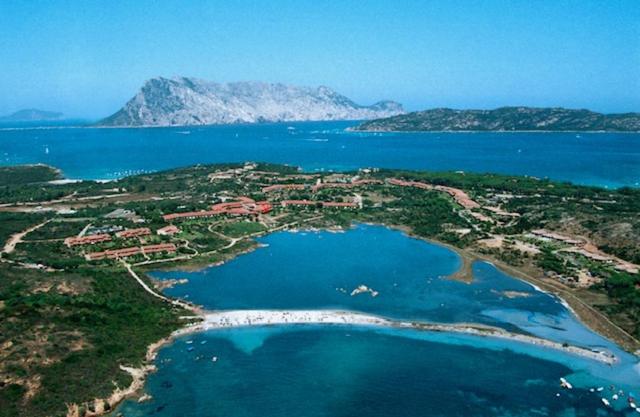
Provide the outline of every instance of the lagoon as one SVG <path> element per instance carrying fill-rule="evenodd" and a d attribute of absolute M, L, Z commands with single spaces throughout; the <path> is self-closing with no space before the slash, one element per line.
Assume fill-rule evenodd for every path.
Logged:
<path fill-rule="evenodd" d="M 226 263 L 199 271 L 157 271 L 152 274 L 158 279 L 187 278 L 188 282 L 166 290 L 172 296 L 183 297 L 212 310 L 241 309 L 298 309 L 343 308 L 397 318 L 457 323 L 464 322 L 483 323 L 581 346 L 609 350 L 620 359 L 613 367 L 563 352 L 518 342 L 460 334 L 355 326 L 277 326 L 215 330 L 184 336 L 161 350 L 157 363 L 160 370 L 148 378 L 147 390 L 155 399 L 144 403 L 126 402 L 116 410 L 127 416 L 272 416 L 293 415 L 316 416 L 464 416 L 543 415 L 556 416 L 627 415 L 626 400 L 614 405 L 616 410 L 606 410 L 599 398 L 612 395 L 609 386 L 640 394 L 637 359 L 582 325 L 561 300 L 503 273 L 487 262 L 473 263 L 473 283 L 458 282 L 447 277 L 462 264 L 454 251 L 382 226 L 360 224 L 342 233 L 323 231 L 278 232 L 258 239 L 262 247 Z M 351 296 L 350 290 L 363 283 L 380 293 L 374 298 L 369 292 Z M 567 377 L 576 387 L 571 391 L 559 389 L 558 378 Z M 603 393 L 589 391 L 598 386 L 608 387 Z"/>

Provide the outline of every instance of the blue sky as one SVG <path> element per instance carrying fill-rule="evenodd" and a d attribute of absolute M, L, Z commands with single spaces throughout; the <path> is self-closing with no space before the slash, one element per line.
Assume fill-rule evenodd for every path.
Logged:
<path fill-rule="evenodd" d="M 608 112 L 640 111 L 640 1 L 622 1 L 302 1 L 89 1 L 27 1 L 1 0 L 0 5 L 0 115 L 28 107 L 65 111 L 67 115 L 94 118 L 111 114 L 129 99 L 146 79 L 156 76 L 186 75 L 217 81 L 257 80 L 306 85 L 326 85 L 364 105 L 386 98 L 400 101 L 410 110 L 444 106 L 460 108 L 492 108 L 504 105 L 525 105 L 579 107 Z"/>

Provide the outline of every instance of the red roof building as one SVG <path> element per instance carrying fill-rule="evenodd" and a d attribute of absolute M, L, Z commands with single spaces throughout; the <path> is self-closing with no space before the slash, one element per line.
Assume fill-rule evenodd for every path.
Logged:
<path fill-rule="evenodd" d="M 76 246 L 80 245 L 93 244 L 101 242 L 106 242 L 111 240 L 111 236 L 107 234 L 97 234 L 95 235 L 86 236 L 80 237 L 69 237 L 64 240 L 65 245 L 69 247 Z"/>
<path fill-rule="evenodd" d="M 266 201 L 255 202 L 254 200 L 247 197 L 238 197 L 237 201 L 214 204 L 209 211 L 189 212 L 168 214 L 163 216 L 164 221 L 169 221 L 184 218 L 192 218 L 209 217 L 219 215 L 253 215 L 266 214 L 272 210 L 272 204 Z"/>
<path fill-rule="evenodd" d="M 156 230 L 158 231 L 155 232 L 159 235 L 164 236 L 169 236 L 174 235 L 180 232 L 180 229 L 174 225 L 169 225 Z"/>
<path fill-rule="evenodd" d="M 145 228 L 128 229 L 120 232 L 117 232 L 116 235 L 117 237 L 126 239 L 131 238 L 150 235 L 151 234 L 151 230 L 150 229 L 145 227 Z"/>
<path fill-rule="evenodd" d="M 266 193 L 268 192 L 284 190 L 303 190 L 307 187 L 306 186 L 305 184 L 277 184 L 269 186 L 262 188 L 262 192 Z"/>
<path fill-rule="evenodd" d="M 139 247 L 132 247 L 110 250 L 99 252 L 88 253 L 85 258 L 90 261 L 106 259 L 119 259 L 141 254 L 148 254 L 162 252 L 173 253 L 178 249 L 173 243 L 164 243 L 162 244 L 150 245 Z"/>
<path fill-rule="evenodd" d="M 352 202 L 323 202 L 322 205 L 323 207 L 334 208 L 357 208 L 359 204 Z"/>

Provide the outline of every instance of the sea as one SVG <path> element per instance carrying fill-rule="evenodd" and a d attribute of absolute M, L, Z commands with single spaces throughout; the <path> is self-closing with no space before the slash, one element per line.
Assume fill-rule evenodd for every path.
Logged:
<path fill-rule="evenodd" d="M 620 361 L 611 366 L 559 351 L 520 342 L 452 333 L 351 326 L 276 326 L 209 331 L 182 337 L 161 349 L 156 362 L 158 371 L 149 375 L 145 390 L 153 399 L 139 403 L 133 398 L 124 402 L 111 414 L 132 417 L 276 417 L 549 416 L 630 416 L 639 414 L 627 405 L 629 396 L 640 399 L 640 369 L 637 358 L 583 325 L 563 301 L 505 273 L 486 261 L 472 264 L 473 282 L 459 282 L 448 277 L 462 265 L 460 257 L 450 249 L 381 226 L 358 224 L 343 232 L 303 230 L 274 233 L 257 239 L 261 246 L 224 264 L 197 271 L 156 271 L 151 274 L 159 279 L 186 278 L 188 282 L 165 290 L 168 295 L 184 298 L 210 309 L 348 309 L 400 319 L 453 323 L 476 322 L 615 354 Z M 41 127 L 29 125 L 0 125 L 0 165 L 45 163 L 59 168 L 70 179 L 115 179 L 130 175 L 204 163 L 258 161 L 296 165 L 307 171 L 341 171 L 369 167 L 516 174 L 611 188 L 640 186 L 640 133 L 358 133 L 345 130 L 356 122 L 312 122 L 300 123 L 166 128 L 95 128 L 60 125 Z M 350 295 L 361 284 L 379 293 Z M 561 376 L 575 386 L 570 390 L 559 387 Z"/>
<path fill-rule="evenodd" d="M 396 318 L 454 323 L 478 322 L 596 350 L 608 350 L 620 359 L 612 366 L 548 348 L 518 342 L 458 334 L 356 326 L 278 326 L 216 330 L 182 337 L 161 350 L 157 359 L 158 371 L 150 375 L 145 389 L 153 398 L 140 404 L 134 400 L 126 401 L 114 412 L 133 417 L 224 416 L 325 416 L 557 416 L 638 415 L 627 404 L 628 396 L 640 395 L 640 377 L 636 358 L 584 326 L 561 300 L 502 272 L 488 262 L 474 262 L 472 283 L 451 280 L 449 276 L 461 266 L 461 258 L 452 250 L 382 226 L 359 224 L 343 232 L 307 230 L 279 232 L 259 238 L 260 248 L 223 264 L 198 271 L 156 271 L 151 274 L 158 279 L 188 279 L 165 291 L 168 295 L 187 299 L 212 310 L 256 308 L 261 309 L 349 309 Z M 379 293 L 374 297 L 367 293 L 351 295 L 351 290 L 363 284 Z M 570 390 L 560 388 L 559 378 L 567 378 L 574 387 Z M 605 407 L 601 398 L 609 399 L 613 407 Z"/>
<path fill-rule="evenodd" d="M 69 126 L 62 124 L 40 127 L 29 125 L 0 125 L 0 165 L 44 163 L 60 168 L 66 177 L 73 179 L 115 179 L 123 176 L 203 163 L 257 161 L 296 165 L 308 171 L 352 170 L 365 167 L 396 168 L 417 170 L 487 172 L 522 175 L 607 187 L 640 186 L 640 133 L 367 133 L 346 131 L 358 122 L 301 122 L 291 123 L 188 127 L 152 128 L 94 128 Z"/>

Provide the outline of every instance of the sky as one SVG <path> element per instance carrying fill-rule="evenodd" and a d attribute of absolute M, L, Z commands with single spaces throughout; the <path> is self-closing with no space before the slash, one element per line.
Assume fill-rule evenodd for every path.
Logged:
<path fill-rule="evenodd" d="M 607 112 L 640 111 L 640 0 L 584 1 L 507 1 L 319 1 L 197 1 L 117 1 L 44 1 L 0 0 L 0 115 L 26 108 L 60 111 L 71 117 L 100 118 L 117 111 L 147 79 L 158 76 L 189 76 L 220 82 L 253 80 L 312 86 L 325 85 L 363 105 L 383 99 L 394 99 L 411 111 L 436 107 L 471 108 L 493 108 L 506 105 L 559 106 Z"/>

